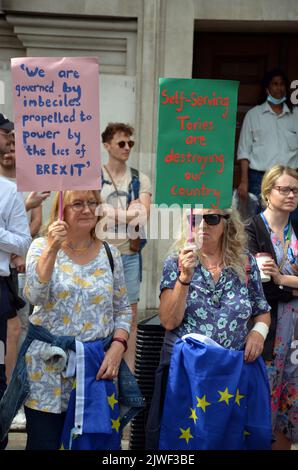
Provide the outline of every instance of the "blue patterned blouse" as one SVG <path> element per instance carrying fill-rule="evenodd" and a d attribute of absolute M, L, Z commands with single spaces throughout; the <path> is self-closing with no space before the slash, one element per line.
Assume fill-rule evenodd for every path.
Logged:
<path fill-rule="evenodd" d="M 196 267 L 188 293 L 184 318 L 181 324 L 173 332 L 180 337 L 188 333 L 199 333 L 210 337 L 224 347 L 239 350 L 243 349 L 247 332 L 247 322 L 251 317 L 269 312 L 270 307 L 265 298 L 259 272 L 254 257 L 249 255 L 250 272 L 248 274 L 248 283 L 240 281 L 237 274 L 231 268 L 224 268 L 217 283 L 215 284 L 211 273 L 200 264 Z M 160 288 L 161 292 L 164 288 L 174 289 L 178 274 L 177 257 L 171 254 L 165 261 Z"/>

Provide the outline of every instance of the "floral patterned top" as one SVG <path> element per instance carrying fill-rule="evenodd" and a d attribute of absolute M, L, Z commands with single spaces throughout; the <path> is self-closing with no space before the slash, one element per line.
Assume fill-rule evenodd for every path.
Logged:
<path fill-rule="evenodd" d="M 281 270 L 283 274 L 292 275 L 298 275 L 298 242 L 294 230 L 291 230 L 290 242 L 289 243 L 286 260 Z M 280 240 L 277 234 L 276 234 L 270 229 L 269 231 L 272 244 L 274 248 L 277 260 L 277 264 L 280 265 L 283 259 L 284 255 L 284 242 Z"/>
<path fill-rule="evenodd" d="M 38 238 L 32 243 L 27 256 L 25 295 L 35 307 L 33 313 L 30 317 L 30 322 L 36 325 L 41 325 L 55 335 L 65 335 L 74 336 L 80 341 L 85 342 L 107 337 L 118 327 L 130 332 L 131 310 L 127 297 L 120 252 L 115 247 L 110 246 L 114 262 L 114 273 L 112 273 L 109 261 L 103 245 L 97 256 L 87 264 L 79 265 L 73 262 L 62 249 L 58 251 L 51 280 L 47 283 L 41 283 L 36 272 L 36 266 L 40 256 L 46 245 L 46 238 Z M 33 340 L 25 356 L 30 387 L 30 395 L 25 405 L 36 410 L 60 413 L 66 410 L 73 383 L 73 378 L 65 378 L 51 366 L 46 364 L 41 358 L 49 345 L 37 340 Z"/>
<path fill-rule="evenodd" d="M 182 322 L 173 332 L 180 337 L 189 333 L 199 333 L 210 337 L 224 347 L 237 350 L 243 349 L 247 332 L 247 323 L 250 317 L 270 312 L 270 307 L 265 298 L 259 272 L 254 257 L 249 255 L 250 272 L 248 274 L 248 281 L 246 286 L 246 281 L 241 282 L 236 273 L 231 268 L 224 268 L 217 283 L 213 279 L 212 274 L 199 263 L 195 269 L 188 293 L 184 318 Z M 165 260 L 160 288 L 161 292 L 164 288 L 173 289 L 177 280 L 178 273 L 177 256 L 171 255 Z"/>

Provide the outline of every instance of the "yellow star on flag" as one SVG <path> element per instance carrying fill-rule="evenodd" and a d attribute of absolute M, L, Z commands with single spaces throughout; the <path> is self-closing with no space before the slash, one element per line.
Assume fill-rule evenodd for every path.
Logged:
<path fill-rule="evenodd" d="M 251 434 L 251 433 L 245 430 L 244 431 L 244 438 L 245 438 Z"/>
<path fill-rule="evenodd" d="M 107 398 L 109 405 L 112 409 L 113 411 L 114 409 L 114 407 L 117 402 L 118 404 L 118 400 L 115 399 L 115 393 L 113 393 L 113 394 L 107 397 Z"/>
<path fill-rule="evenodd" d="M 191 413 L 192 414 L 188 417 L 191 419 L 193 419 L 195 424 L 196 424 L 196 421 L 198 418 L 196 414 L 196 410 L 191 408 L 190 407 Z"/>
<path fill-rule="evenodd" d="M 233 397 L 235 395 L 229 394 L 227 386 L 226 389 L 222 392 L 223 391 L 218 391 L 218 392 L 221 396 L 219 400 L 218 401 L 218 402 L 225 401 L 228 406 L 229 404 L 229 399 Z"/>
<path fill-rule="evenodd" d="M 235 400 L 235 401 L 240 407 L 240 400 L 246 396 L 240 394 L 239 389 L 237 389 Z"/>
<path fill-rule="evenodd" d="M 114 429 L 118 432 L 117 433 L 119 432 L 120 422 L 120 417 L 118 417 L 117 420 L 115 420 L 111 419 L 112 425 L 112 429 Z"/>
<path fill-rule="evenodd" d="M 202 398 L 196 397 L 197 401 L 198 401 L 197 406 L 198 408 L 202 408 L 205 413 L 206 411 L 206 407 L 212 404 L 206 401 L 206 396 L 205 394 Z"/>
<path fill-rule="evenodd" d="M 180 428 L 180 432 L 182 433 L 179 437 L 179 439 L 185 439 L 188 445 L 189 440 L 193 437 L 190 432 L 190 427 L 186 428 L 188 429 L 184 429 Z"/>

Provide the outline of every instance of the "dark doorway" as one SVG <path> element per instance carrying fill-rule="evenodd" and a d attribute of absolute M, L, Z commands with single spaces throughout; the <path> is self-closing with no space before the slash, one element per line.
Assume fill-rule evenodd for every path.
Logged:
<path fill-rule="evenodd" d="M 282 68 L 288 76 L 290 81 L 298 79 L 298 67 L 297 54 L 298 34 L 274 33 L 227 33 L 203 32 L 195 31 L 194 35 L 193 70 L 193 78 L 204 78 L 219 79 L 240 80 L 238 99 L 238 106 L 235 151 L 234 180 L 234 187 L 238 187 L 239 179 L 239 169 L 236 160 L 236 152 L 240 130 L 244 116 L 249 109 L 259 103 L 260 91 L 260 83 L 267 70 L 277 67 Z"/>

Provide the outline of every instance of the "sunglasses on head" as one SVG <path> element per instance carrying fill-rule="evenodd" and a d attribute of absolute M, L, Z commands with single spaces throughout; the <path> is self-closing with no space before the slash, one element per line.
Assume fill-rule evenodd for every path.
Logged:
<path fill-rule="evenodd" d="M 127 144 L 129 148 L 132 148 L 133 147 L 135 142 L 131 140 L 127 141 L 121 141 L 116 144 L 121 148 L 124 148 L 126 144 Z"/>
<path fill-rule="evenodd" d="M 193 214 L 192 217 L 192 227 L 197 226 L 201 223 L 202 219 L 208 224 L 206 225 L 218 225 L 220 222 L 222 218 L 226 220 L 230 217 L 227 213 L 227 215 L 217 214 L 203 214 L 205 215 L 199 214 Z M 187 217 L 188 222 L 190 223 L 191 217 L 190 213 Z"/>

